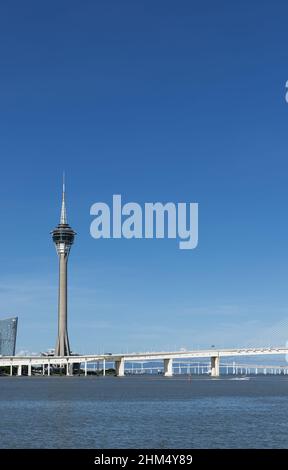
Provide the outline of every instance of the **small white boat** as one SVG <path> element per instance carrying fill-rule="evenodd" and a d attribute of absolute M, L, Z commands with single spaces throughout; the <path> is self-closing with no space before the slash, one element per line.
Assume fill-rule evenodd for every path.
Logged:
<path fill-rule="evenodd" d="M 231 380 L 250 380 L 250 377 L 238 377 L 230 379 Z"/>

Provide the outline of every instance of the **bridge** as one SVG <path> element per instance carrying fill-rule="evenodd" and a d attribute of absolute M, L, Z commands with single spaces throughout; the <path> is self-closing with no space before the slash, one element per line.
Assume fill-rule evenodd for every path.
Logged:
<path fill-rule="evenodd" d="M 147 352 L 120 354 L 73 355 L 67 356 L 47 356 L 43 355 L 39 356 L 0 356 L 0 367 L 10 367 L 10 375 L 13 375 L 13 367 L 17 367 L 17 375 L 22 376 L 22 367 L 27 367 L 28 371 L 28 376 L 32 376 L 32 366 L 42 366 L 43 372 L 43 376 L 46 372 L 49 377 L 51 373 L 51 368 L 56 367 L 65 367 L 67 376 L 73 375 L 73 364 L 84 364 L 84 373 L 87 377 L 87 367 L 89 363 L 103 362 L 103 373 L 105 376 L 105 365 L 106 361 L 115 363 L 116 375 L 120 377 L 125 375 L 125 362 L 150 361 L 163 361 L 164 369 L 164 376 L 169 377 L 173 376 L 173 359 L 180 359 L 210 358 L 211 364 L 211 377 L 218 377 L 220 374 L 220 359 L 226 357 L 236 357 L 266 355 L 284 355 L 288 354 L 288 348 L 278 347 L 268 347 L 266 348 L 252 348 L 218 349 L 214 348 L 205 350 L 186 350 L 167 352 Z"/>

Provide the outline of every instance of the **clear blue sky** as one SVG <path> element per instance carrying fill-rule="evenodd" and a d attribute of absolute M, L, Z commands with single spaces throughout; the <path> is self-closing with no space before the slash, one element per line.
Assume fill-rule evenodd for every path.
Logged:
<path fill-rule="evenodd" d="M 0 2 L 0 154 L 1 158 L 0 189 L 1 238 L 0 249 L 0 317 L 19 315 L 18 350 L 38 351 L 55 346 L 57 323 L 57 293 L 58 271 L 57 259 L 50 235 L 59 218 L 62 169 L 66 169 L 69 222 L 78 233 L 70 258 L 70 302 L 69 329 L 72 348 L 76 352 L 126 351 L 188 347 L 227 346 L 285 342 L 288 337 L 287 285 L 288 281 L 287 245 L 288 237 L 287 207 L 288 105 L 285 101 L 285 83 L 288 78 L 288 7 L 286 1 L 169 1 L 47 1 Z M 199 202 L 199 244 L 196 250 L 180 251 L 175 240 L 95 240 L 90 237 L 90 206 L 97 201 L 111 202 L 112 195 L 119 193 L 126 201 Z"/>

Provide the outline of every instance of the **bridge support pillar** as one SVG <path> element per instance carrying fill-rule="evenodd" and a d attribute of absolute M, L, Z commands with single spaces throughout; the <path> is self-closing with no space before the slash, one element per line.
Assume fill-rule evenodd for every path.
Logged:
<path fill-rule="evenodd" d="M 51 373 L 50 368 L 50 362 L 49 360 L 47 367 L 47 373 L 49 377 L 50 375 L 50 371 Z"/>
<path fill-rule="evenodd" d="M 67 362 L 66 369 L 66 376 L 73 376 L 73 363 L 71 363 L 71 364 Z"/>
<path fill-rule="evenodd" d="M 31 377 L 32 373 L 32 365 L 30 362 L 28 365 L 28 376 Z"/>
<path fill-rule="evenodd" d="M 18 376 L 22 376 L 22 365 L 18 365 L 17 370 L 17 374 Z"/>
<path fill-rule="evenodd" d="M 86 378 L 87 376 L 87 361 L 85 361 L 84 364 L 84 374 Z"/>
<path fill-rule="evenodd" d="M 214 377 L 219 377 L 220 373 L 220 360 L 219 356 L 212 356 L 211 359 L 211 376 Z"/>
<path fill-rule="evenodd" d="M 107 375 L 106 374 L 106 361 L 104 358 L 103 363 L 103 376 Z"/>
<path fill-rule="evenodd" d="M 14 375 L 13 374 L 13 367 L 14 366 L 10 365 L 10 376 Z"/>
<path fill-rule="evenodd" d="M 124 375 L 125 365 L 124 360 L 122 357 L 120 360 L 116 361 L 115 362 L 116 375 L 119 377 L 123 377 L 125 374 Z"/>
<path fill-rule="evenodd" d="M 164 376 L 167 377 L 172 377 L 173 375 L 173 359 L 164 359 Z"/>

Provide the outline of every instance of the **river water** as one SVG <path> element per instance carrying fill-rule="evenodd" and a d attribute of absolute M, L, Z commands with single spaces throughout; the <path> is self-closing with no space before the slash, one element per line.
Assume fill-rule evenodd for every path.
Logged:
<path fill-rule="evenodd" d="M 241 380 L 230 377 L 215 379 L 208 377 L 195 377 L 189 378 L 185 376 L 166 378 L 160 376 L 106 377 L 0 377 L 0 448 L 91 448 L 95 449 L 132 448 L 288 448 L 288 377 L 262 376 L 252 377 L 248 380 Z"/>

